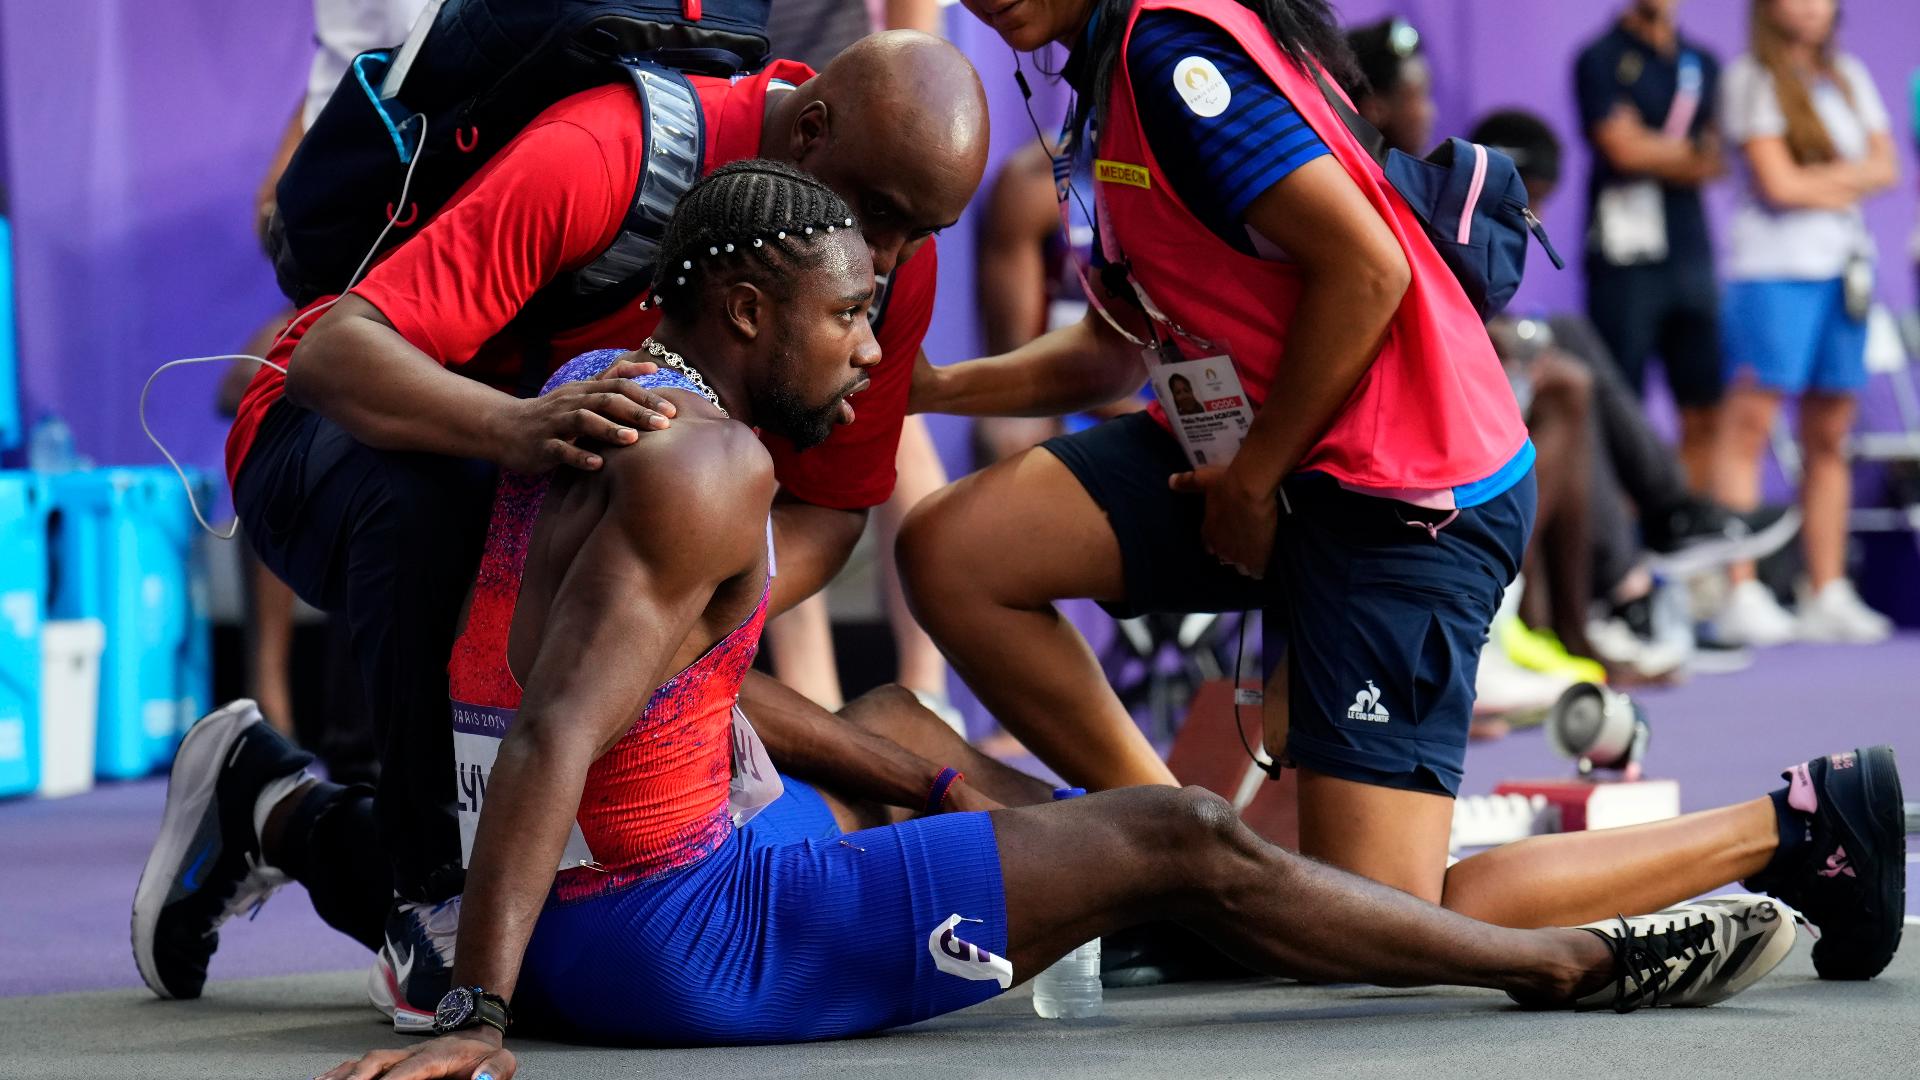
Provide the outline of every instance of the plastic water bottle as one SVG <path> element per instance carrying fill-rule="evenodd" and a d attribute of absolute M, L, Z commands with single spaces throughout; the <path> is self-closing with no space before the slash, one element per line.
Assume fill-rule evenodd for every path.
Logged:
<path fill-rule="evenodd" d="M 1102 1008 L 1101 957 L 1101 940 L 1094 938 L 1070 952 L 1038 975 L 1033 983 L 1033 1003 L 1037 1015 L 1046 1019 L 1076 1019 L 1098 1016 Z M 1085 795 L 1084 788 L 1061 788 L 1054 791 L 1055 801 Z"/>
<path fill-rule="evenodd" d="M 31 431 L 28 448 L 28 465 L 33 471 L 44 474 L 57 474 L 70 472 L 83 467 L 82 460 L 76 451 L 71 429 L 61 417 L 50 412 L 42 415 Z"/>

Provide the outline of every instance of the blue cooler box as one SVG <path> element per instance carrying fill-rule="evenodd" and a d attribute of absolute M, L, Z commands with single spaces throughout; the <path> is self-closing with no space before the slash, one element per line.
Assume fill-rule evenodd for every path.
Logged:
<path fill-rule="evenodd" d="M 52 477 L 55 516 L 49 527 L 55 551 L 51 609 L 55 618 L 99 618 L 107 635 L 101 660 L 96 772 L 104 778 L 140 777 L 168 763 L 183 731 L 208 709 L 211 692 L 210 638 L 206 575 L 198 544 L 199 529 L 179 479 L 166 467 L 89 470 Z M 203 474 L 188 472 L 202 506 L 211 501 L 210 485 Z"/>
<path fill-rule="evenodd" d="M 6 191 L 0 186 L 0 449 L 14 449 L 22 443 L 22 426 L 19 405 L 17 370 L 17 350 L 13 272 L 11 228 L 6 215 Z M 0 177 L 0 185 L 4 185 L 4 177 Z"/>
<path fill-rule="evenodd" d="M 49 492 L 45 479 L 29 472 L 0 472 L 0 796 L 26 794 L 38 788 L 40 767 L 40 625 L 44 619 L 48 580 L 48 534 Z"/>

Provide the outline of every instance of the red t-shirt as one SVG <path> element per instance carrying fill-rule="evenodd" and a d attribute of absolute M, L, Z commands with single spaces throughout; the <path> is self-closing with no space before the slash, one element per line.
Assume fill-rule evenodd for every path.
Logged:
<path fill-rule="evenodd" d="M 562 330 L 537 345 L 503 331 L 538 290 L 558 276 L 585 266 L 605 251 L 619 232 L 641 172 L 643 116 L 633 87 L 618 84 L 584 91 L 548 108 L 468 181 L 418 233 L 386 254 L 352 291 L 376 307 L 408 342 L 450 368 L 509 393 L 520 385 L 524 364 L 537 363 L 544 378 L 569 358 L 596 348 L 634 348 L 657 325 L 658 314 L 632 305 L 587 325 Z M 937 278 L 937 253 L 932 240 L 893 273 L 877 335 L 884 359 L 871 372 L 872 386 L 852 399 L 857 419 L 802 455 L 777 436 L 764 435 L 783 488 L 804 501 L 835 509 L 863 509 L 885 501 L 894 487 L 896 451 L 914 365 L 930 321 Z M 779 60 L 757 75 L 736 80 L 692 77 L 707 122 L 704 169 L 758 154 L 769 82 L 775 78 L 797 85 L 813 75 L 804 65 Z M 270 406 L 283 395 L 284 375 L 262 366 L 242 400 L 226 446 L 230 479 L 236 475 Z M 305 320 L 267 358 L 284 366 L 294 361 Z"/>

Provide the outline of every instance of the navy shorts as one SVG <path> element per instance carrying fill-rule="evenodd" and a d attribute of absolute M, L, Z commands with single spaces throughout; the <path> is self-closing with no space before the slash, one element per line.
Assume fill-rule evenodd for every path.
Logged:
<path fill-rule="evenodd" d="M 1348 491 L 1323 474 L 1301 474 L 1285 482 L 1287 505 L 1276 532 L 1274 560 L 1265 581 L 1251 580 L 1218 563 L 1201 544 L 1203 501 L 1168 490 L 1168 477 L 1189 468 L 1175 439 L 1149 417 L 1135 414 L 1041 444 L 1068 467 L 1107 516 L 1121 550 L 1127 597 L 1105 607 L 1119 618 L 1148 611 L 1263 610 L 1270 635 L 1287 640 L 1291 715 L 1288 750 L 1295 763 L 1323 774 L 1379 786 L 1455 795 L 1461 782 L 1479 655 L 1504 590 L 1517 574 L 1534 518 L 1536 486 L 1530 469 L 1503 493 L 1461 512 L 1433 533 L 1449 514 Z"/>
<path fill-rule="evenodd" d="M 1711 259 L 1675 259 L 1659 263 L 1616 268 L 1594 259 L 1587 262 L 1588 315 L 1601 334 L 1619 371 L 1637 393 L 1644 394 L 1647 362 L 1655 353 L 1660 357 L 1675 401 L 1684 408 L 1716 406 L 1725 394 L 1721 355 L 1719 288 Z"/>
<path fill-rule="evenodd" d="M 1101 606 L 1117 619 L 1159 612 L 1191 613 L 1252 610 L 1265 606 L 1268 588 L 1207 556 L 1200 536 L 1205 504 L 1200 496 L 1171 492 L 1168 478 L 1191 469 L 1177 440 L 1145 412 L 1135 412 L 1044 441 L 1040 446 L 1064 463 L 1110 520 L 1120 547 L 1126 597 Z"/>

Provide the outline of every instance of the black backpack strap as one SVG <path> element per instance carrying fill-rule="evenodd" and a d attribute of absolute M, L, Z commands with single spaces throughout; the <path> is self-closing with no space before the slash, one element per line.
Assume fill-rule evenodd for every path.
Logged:
<path fill-rule="evenodd" d="M 531 341 L 546 341 L 556 330 L 587 325 L 608 316 L 642 296 L 650 286 L 667 223 L 678 201 L 703 172 L 705 120 L 696 92 L 683 73 L 627 55 L 616 61 L 623 77 L 632 79 L 642 112 L 642 167 L 629 208 L 611 245 L 587 266 L 557 277 L 531 299 L 511 325 Z"/>
<path fill-rule="evenodd" d="M 630 209 L 614 242 L 594 262 L 570 275 L 564 286 L 572 297 L 583 299 L 638 282 L 642 292 L 650 280 L 668 220 L 676 204 L 702 173 L 704 149 L 704 117 L 697 94 L 685 74 L 632 57 L 622 57 L 619 62 L 635 83 L 643 115 L 643 167 Z"/>
<path fill-rule="evenodd" d="M 1384 166 L 1387 159 L 1387 148 L 1382 134 L 1352 108 L 1343 96 L 1330 85 L 1319 65 L 1310 63 L 1315 80 L 1326 101 L 1364 150 L 1379 164 Z"/>

